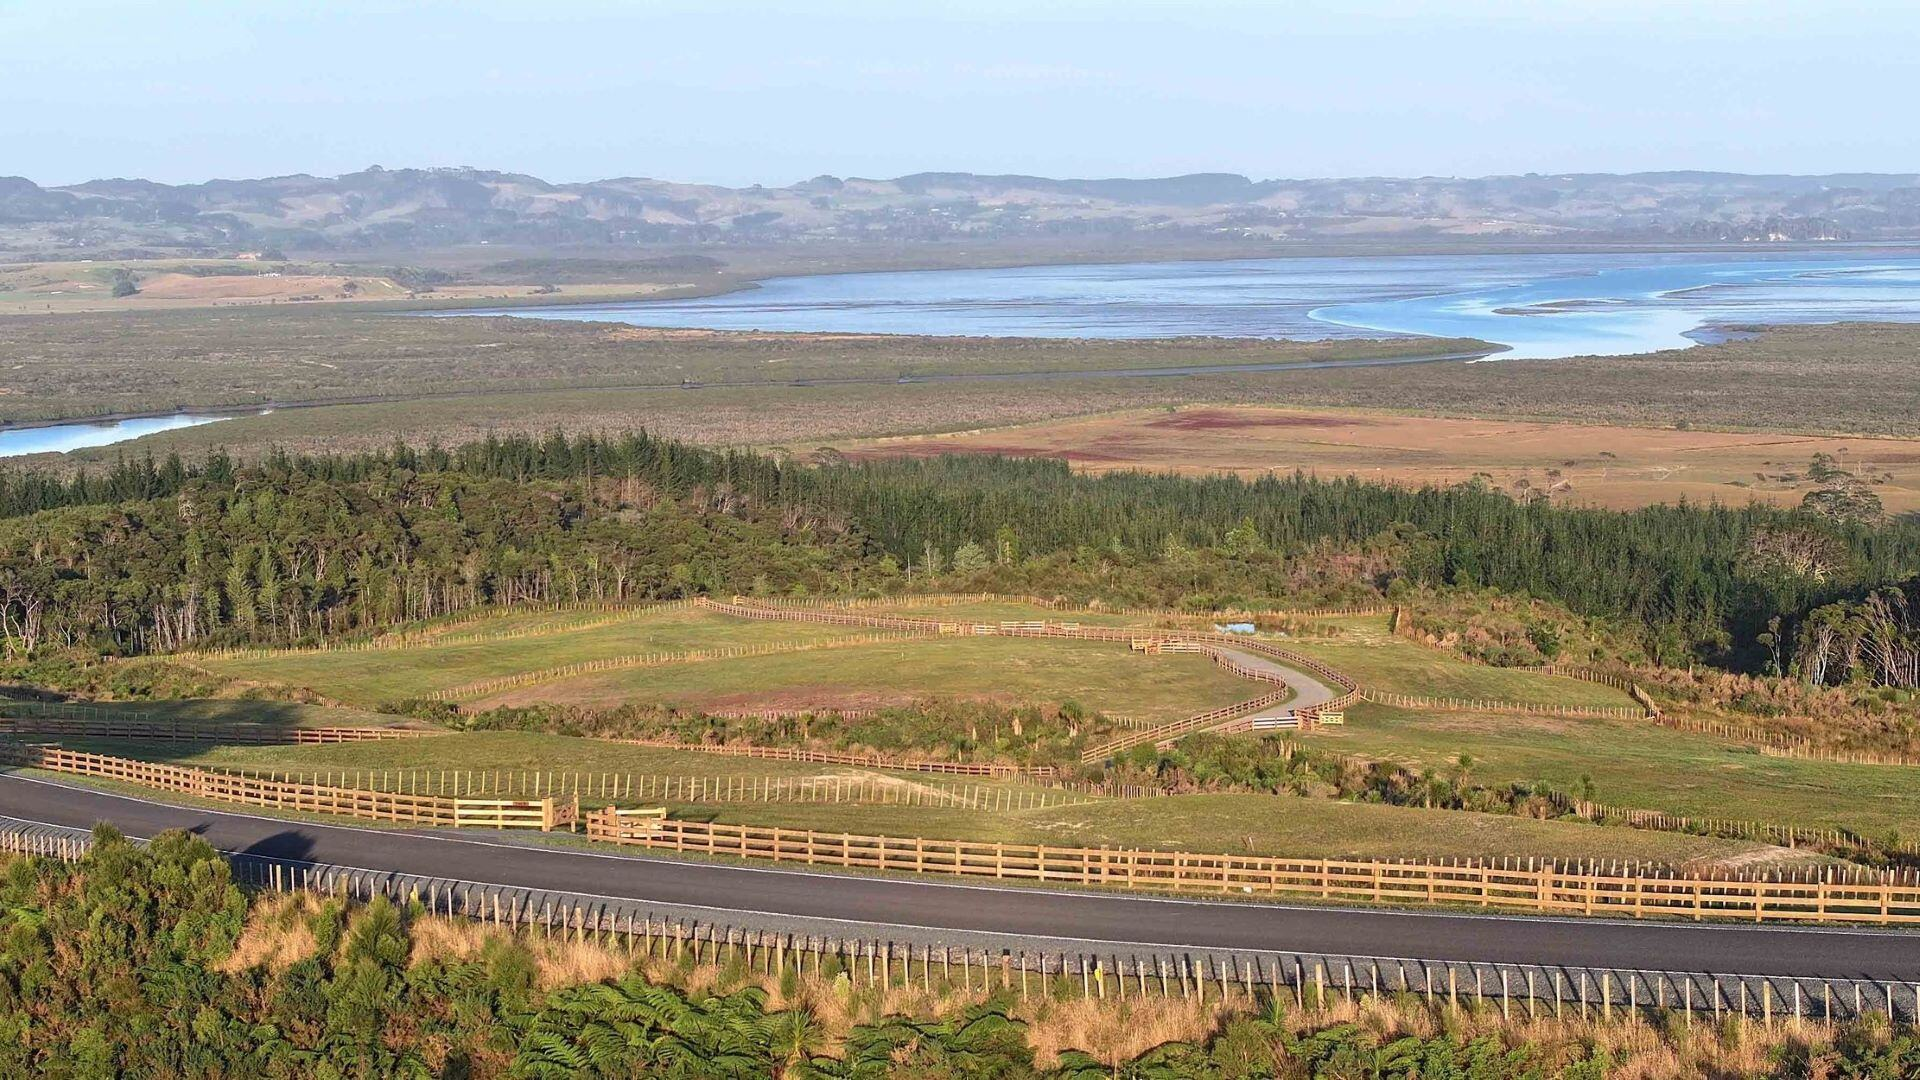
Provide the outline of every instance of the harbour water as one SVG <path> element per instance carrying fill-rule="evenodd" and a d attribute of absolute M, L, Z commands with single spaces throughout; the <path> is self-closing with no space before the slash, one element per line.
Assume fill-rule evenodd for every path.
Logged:
<path fill-rule="evenodd" d="M 1108 339 L 1199 335 L 1312 339 L 1400 336 L 1473 337 L 1507 347 L 1500 356 L 1544 358 L 1627 354 L 1688 347 L 1716 326 L 1841 321 L 1920 321 L 1920 253 L 1734 258 L 1725 253 L 1363 257 L 1025 267 L 1003 269 L 849 274 L 771 279 L 752 289 L 707 298 L 472 312 L 533 318 L 622 322 L 642 326 L 743 330 Z"/>
<path fill-rule="evenodd" d="M 0 458 L 40 453 L 56 453 L 115 444 L 158 432 L 202 425 L 230 418 L 229 416 L 176 414 L 162 417 L 146 417 L 104 421 L 93 421 L 0 430 Z"/>

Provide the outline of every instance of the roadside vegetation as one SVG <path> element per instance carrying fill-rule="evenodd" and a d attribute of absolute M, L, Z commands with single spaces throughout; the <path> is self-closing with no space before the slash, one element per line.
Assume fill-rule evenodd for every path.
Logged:
<path fill-rule="evenodd" d="M 1640 687 L 1679 721 L 1738 715 L 1761 731 L 1837 731 L 1834 744 L 1895 751 L 1911 742 L 1920 525 L 1819 508 L 1662 506 L 1626 513 L 1523 503 L 1478 486 L 1410 491 L 1347 481 L 1077 475 L 1059 463 L 980 458 L 804 464 L 746 452 L 712 452 L 645 435 L 574 438 L 555 435 L 359 455 L 124 462 L 103 474 L 0 473 L 0 614 L 5 676 L 25 690 L 125 699 L 248 698 L 341 704 L 468 729 L 736 744 L 1060 768 L 1062 778 L 1172 794 L 1056 820 L 970 817 L 967 835 L 1276 852 L 1550 854 L 1569 859 L 1607 849 L 1675 860 L 1751 853 L 1687 834 L 1566 822 L 1569 798 L 1628 809 L 1847 832 L 1846 858 L 1905 859 L 1916 827 L 1901 768 L 1763 756 L 1738 740 L 1631 721 L 1576 721 L 1519 713 L 1354 707 L 1347 725 L 1299 745 L 1202 739 L 1082 765 L 1081 751 L 1112 733 L 1247 699 L 1256 687 L 1196 655 L 1134 655 L 1124 645 L 960 635 L 591 672 L 554 668 L 691 649 L 818 644 L 868 628 L 740 619 L 643 603 L 696 597 L 867 598 L 948 620 L 1214 623 L 1217 611 L 1360 606 L 1394 615 L 1253 617 L 1257 629 L 1385 694 L 1638 711 L 1637 700 L 1615 687 L 1523 668 L 1552 662 L 1600 668 Z M 722 806 L 740 819 L 937 836 L 938 814 L 924 806 Z M 456 742 L 283 752 L 424 756 L 413 767 L 460 769 Z M 1338 823 L 1418 812 L 1420 825 L 1346 834 Z M 1228 799 L 1250 824 L 1237 832 L 1224 815 L 1180 812 L 1213 799 Z M 577 739 L 554 758 L 595 773 L 596 744 Z M 1102 814 L 1162 816 L 1160 829 L 1102 824 Z M 1051 605 L 933 596 L 1045 596 Z M 429 696 L 475 685 L 458 710 Z M 710 776 L 723 758 L 679 767 Z"/>
<path fill-rule="evenodd" d="M 924 988 L 907 979 L 884 988 L 834 957 L 806 971 L 730 956 L 637 952 L 618 944 L 506 931 L 381 902 L 351 906 L 302 894 L 249 896 L 232 884 L 226 864 L 201 840 L 170 832 L 142 850 L 103 830 L 81 864 L 10 858 L 0 879 L 0 930 L 10 944 L 0 961 L 0 1070 L 10 1075 L 257 1075 L 265 1077 L 772 1077 L 869 1078 L 941 1076 L 1250 1078 L 1261 1076 L 1684 1077 L 1702 1075 L 1901 1075 L 1920 1067 L 1920 1046 L 1872 1018 L 1850 1024 L 1689 1023 L 1660 1014 L 1555 1019 L 1418 997 L 1258 996 L 1087 998 L 1075 980 L 1042 980 L 1031 991 L 928 970 Z"/>

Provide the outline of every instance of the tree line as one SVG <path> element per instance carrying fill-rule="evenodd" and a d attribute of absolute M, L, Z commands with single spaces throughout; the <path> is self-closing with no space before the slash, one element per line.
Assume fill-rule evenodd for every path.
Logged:
<path fill-rule="evenodd" d="M 1654 659 L 1760 670 L 1770 661 L 1769 633 L 1796 639 L 1816 608 L 1860 601 L 1920 570 L 1920 522 L 1837 518 L 1806 509 L 1663 504 L 1628 512 L 1523 503 L 1478 484 L 1414 489 L 1301 476 L 1195 478 L 1141 473 L 1076 475 L 1063 462 L 967 456 L 810 464 L 742 451 L 706 450 L 636 432 L 618 436 L 518 437 L 348 455 L 273 455 L 246 465 L 216 453 L 200 463 L 123 461 L 100 475 L 0 474 L 0 621 L 14 645 L 100 636 L 124 649 L 163 649 L 205 639 L 286 640 L 356 631 L 482 602 L 575 595 L 683 595 L 697 591 L 890 588 L 896 576 L 972 575 L 1064 561 L 1085 567 L 1149 567 L 1170 589 L 1197 554 L 1268 568 L 1316 552 L 1366 550 L 1390 541 L 1394 564 L 1365 583 L 1378 589 L 1394 576 L 1433 586 L 1485 587 L 1545 599 L 1631 629 Z"/>

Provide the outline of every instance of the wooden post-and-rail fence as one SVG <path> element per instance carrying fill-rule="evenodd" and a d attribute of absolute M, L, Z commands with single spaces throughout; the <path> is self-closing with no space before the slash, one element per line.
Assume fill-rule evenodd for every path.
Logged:
<path fill-rule="evenodd" d="M 1543 864 L 1312 859 L 1134 849 L 1084 848 L 906 838 L 669 820 L 659 811 L 605 807 L 582 816 L 577 799 L 472 799 L 404 794 L 262 778 L 74 752 L 55 747 L 15 747 L 7 752 L 16 764 L 234 803 L 382 821 L 460 827 L 571 829 L 583 823 L 589 838 L 659 850 L 812 865 L 1184 893 L 1305 898 L 1342 902 L 1469 905 L 1487 909 L 1555 914 L 1860 924 L 1920 924 L 1920 872 L 1855 869 L 1761 876 L 1734 873 L 1711 876 Z"/>
<path fill-rule="evenodd" d="M 124 783 L 216 801 L 377 821 L 451 827 L 525 828 L 547 831 L 576 826 L 578 819 L 578 798 L 474 798 L 420 795 L 247 775 L 195 767 L 162 764 L 73 751 L 55 746 L 6 747 L 3 755 L 15 764 L 62 773 Z"/>
<path fill-rule="evenodd" d="M 893 757 L 785 747 L 773 747 L 738 744 L 690 743 L 661 738 L 608 738 L 601 740 L 620 744 L 697 752 L 707 754 L 781 761 L 839 765 L 961 776 L 1054 778 L 1059 770 L 1051 766 L 1024 766 L 1000 763 L 974 763 Z"/>
<path fill-rule="evenodd" d="M 1069 788 L 1032 789 L 960 782 L 949 787 L 874 775 L 814 776 L 713 775 L 494 769 L 477 770 L 421 767 L 289 770 L 226 766 L 218 770 L 226 774 L 342 788 L 450 797 L 570 798 L 629 803 L 766 803 L 887 805 L 966 809 L 1000 812 L 1077 805 L 1093 801 L 1092 794 Z"/>
<path fill-rule="evenodd" d="M 776 980 L 787 976 L 846 977 L 854 987 L 974 993 L 1085 1000 L 1164 998 L 1198 1002 L 1231 1001 L 1251 1010 L 1374 1002 L 1389 994 L 1452 1013 L 1467 999 L 1506 1017 L 1644 1018 L 1658 1023 L 1677 1012 L 1686 1025 L 1748 1015 L 1766 1023 L 1884 1017 L 1889 1024 L 1920 1021 L 1920 983 L 1455 961 L 1429 961 L 1332 954 L 1200 950 L 1176 947 L 1116 946 L 1095 951 L 1063 951 L 1034 940 L 984 945 L 959 932 L 943 932 L 949 939 L 869 937 L 857 927 L 740 926 L 714 923 L 684 909 L 607 897 L 234 853 L 227 856 L 236 884 L 260 892 L 303 893 L 347 900 L 416 904 L 431 915 L 472 920 L 502 933 L 624 950 L 628 957 L 720 965 Z M 0 852 L 74 862 L 87 858 L 94 841 L 80 830 L 13 824 L 0 826 Z"/>
<path fill-rule="evenodd" d="M 427 693 L 428 700 L 452 702 L 482 697 L 512 689 L 592 673 L 735 659 L 896 642 L 912 639 L 920 634 L 894 632 L 865 634 L 807 642 L 781 642 L 606 657 L 476 681 Z"/>
<path fill-rule="evenodd" d="M 1302 723 L 1310 725 L 1318 712 L 1340 710 L 1358 698 L 1358 686 L 1352 679 L 1321 662 L 1265 642 L 1219 632 L 1087 626 L 1047 622 L 957 623 L 907 616 L 854 614 L 850 611 L 830 611 L 783 607 L 736 597 L 729 603 L 701 599 L 700 605 L 725 614 L 754 619 L 800 621 L 949 635 L 958 634 L 1116 642 L 1138 647 L 1147 642 L 1162 650 L 1170 643 L 1245 650 L 1305 670 L 1341 688 L 1345 692 L 1331 702 L 1300 710 Z M 1278 704 L 1286 698 L 1284 690 L 1270 692 L 1252 700 L 1157 727 L 1138 729 L 1083 752 L 1083 760 L 1092 761 L 1144 743 L 1165 744 L 1181 736 Z M 1277 676 L 1228 662 L 1238 673 L 1285 686 Z"/>
<path fill-rule="evenodd" d="M 1543 914 L 1734 919 L 1757 922 L 1920 924 L 1920 880 L 1907 873 L 1860 879 L 1769 880 L 1760 878 L 1611 874 L 1546 865 L 1530 867 L 1274 857 L 897 838 L 663 819 L 631 820 L 613 807 L 586 814 L 586 833 L 591 838 L 656 850 L 833 867 L 1170 892 L 1415 905 L 1450 904 Z"/>
<path fill-rule="evenodd" d="M 309 646 L 182 649 L 166 655 L 184 661 L 216 661 L 255 660 L 336 652 L 369 652 L 403 650 L 427 646 L 458 645 L 546 636 L 602 628 L 665 611 L 689 607 L 692 600 L 654 601 L 613 601 L 605 600 L 514 604 L 487 609 L 477 614 L 410 631 L 386 633 L 370 638 L 328 641 Z M 599 619 L 502 631 L 459 633 L 454 632 L 515 615 L 565 613 L 601 613 Z"/>
<path fill-rule="evenodd" d="M 30 715 L 0 717 L 0 735 L 84 738 L 121 738 L 152 741 L 217 742 L 265 745 L 354 743 L 432 737 L 448 733 L 441 729 L 386 727 L 300 727 L 253 724 L 193 724 L 170 719 L 156 719 L 146 713 L 130 713 L 64 704 L 6 703 L 5 712 L 27 711 Z"/>

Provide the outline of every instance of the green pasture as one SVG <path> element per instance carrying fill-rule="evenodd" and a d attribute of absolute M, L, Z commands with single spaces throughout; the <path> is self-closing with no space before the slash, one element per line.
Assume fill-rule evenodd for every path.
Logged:
<path fill-rule="evenodd" d="M 288 652 L 257 658 L 202 661 L 200 666 L 233 678 L 303 687 L 345 703 L 366 706 L 417 697 L 472 682 L 579 662 L 646 653 L 816 641 L 859 633 L 846 627 L 740 619 L 694 609 L 648 611 L 607 625 L 575 630 L 574 624 L 588 621 L 580 612 L 504 618 L 541 633 L 461 643 L 412 645 L 395 649 Z M 491 620 L 471 628 L 451 630 L 449 636 L 510 630 L 516 624 Z"/>
<path fill-rule="evenodd" d="M 1433 767 L 1443 775 L 1456 775 L 1458 755 L 1471 755 L 1470 779 L 1476 783 L 1545 782 L 1573 794 L 1582 791 L 1582 777 L 1591 777 L 1595 797 L 1602 802 L 1696 817 L 1759 821 L 1824 828 L 1849 827 L 1878 838 L 1895 829 L 1912 838 L 1920 829 L 1920 770 L 1896 766 L 1858 765 L 1766 756 L 1751 747 L 1712 737 L 1674 731 L 1645 721 L 1581 720 L 1499 714 L 1447 713 L 1397 709 L 1368 704 L 1350 710 L 1346 727 L 1325 729 L 1310 740 L 1315 747 Z"/>
<path fill-rule="evenodd" d="M 1159 721 L 1175 719 L 1257 696 L 1264 685 L 1231 674 L 1205 657 L 1192 654 L 1140 655 L 1117 643 L 984 637 L 924 638 L 824 650 L 595 673 L 503 692 L 478 704 L 549 701 L 606 706 L 634 700 L 682 708 L 847 707 L 906 704 L 918 698 L 932 697 L 1057 706 L 1071 700 L 1093 710 Z"/>

